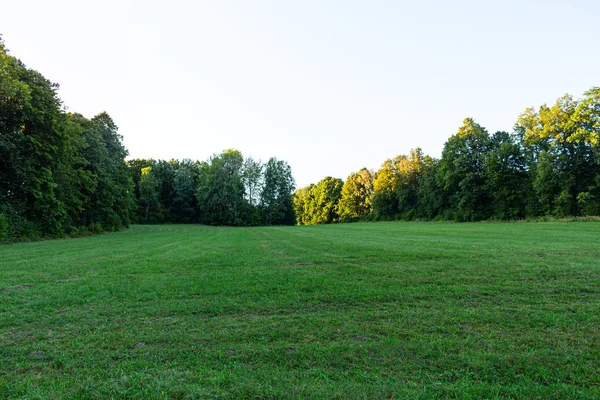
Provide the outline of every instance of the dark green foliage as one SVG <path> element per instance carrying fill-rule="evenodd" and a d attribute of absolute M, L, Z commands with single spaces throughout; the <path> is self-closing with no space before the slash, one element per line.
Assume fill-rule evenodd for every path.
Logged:
<path fill-rule="evenodd" d="M 391 220 L 397 215 L 398 211 L 398 202 L 397 193 L 394 191 L 375 191 L 372 198 L 373 208 L 373 213 L 376 220 Z"/>
<path fill-rule="evenodd" d="M 195 196 L 196 180 L 195 166 L 189 161 L 184 160 L 182 163 L 175 164 L 179 167 L 174 171 L 173 184 L 173 194 L 171 204 L 171 214 L 175 222 L 182 223 L 190 223 L 196 221 L 196 217 L 197 201 Z"/>
<path fill-rule="evenodd" d="M 133 182 L 124 159 L 128 153 L 121 143 L 122 138 L 117 132 L 117 128 L 111 118 L 105 112 L 91 119 L 89 127 L 85 132 L 85 136 L 88 141 L 88 147 L 85 152 L 90 163 L 91 172 L 96 176 L 97 187 L 90 197 L 90 207 L 86 210 L 86 214 L 88 223 L 99 224 L 110 231 L 129 226 L 130 220 L 130 212 L 133 207 Z"/>
<path fill-rule="evenodd" d="M 264 184 L 264 165 L 259 161 L 255 160 L 251 157 L 245 159 L 242 172 L 242 179 L 248 203 L 253 206 L 257 206 L 260 202 L 260 197 L 261 197 Z M 260 210 L 255 210 L 256 217 L 260 219 Z"/>
<path fill-rule="evenodd" d="M 103 113 L 89 120 L 77 114 L 66 114 L 56 92 L 58 87 L 8 54 L 0 42 L 0 213 L 4 214 L 9 226 L 9 236 L 17 240 L 80 233 L 82 227 L 102 226 L 112 231 L 129 224 L 129 211 L 132 197 L 129 173 L 124 163 L 126 153 L 116 127 L 108 114 Z"/>
<path fill-rule="evenodd" d="M 131 159 L 126 162 L 129 169 L 130 175 L 132 179 L 134 187 L 134 195 L 137 200 L 140 196 L 139 188 L 139 184 L 141 177 L 142 173 L 142 169 L 148 167 L 152 167 L 155 161 L 151 159 Z M 134 216 L 134 222 L 137 222 L 137 212 L 135 212 L 133 216 Z"/>
<path fill-rule="evenodd" d="M 490 218 L 492 214 L 492 198 L 486 175 L 486 159 L 490 146 L 490 138 L 486 130 L 471 119 L 465 119 L 464 123 L 457 134 L 451 137 L 446 143 L 443 151 L 439 170 L 440 182 L 449 199 L 449 204 L 455 219 L 463 221 L 472 221 Z"/>
<path fill-rule="evenodd" d="M 251 208 L 245 197 L 245 190 L 242 178 L 242 169 L 244 160 L 242 154 L 236 150 L 227 150 L 222 153 L 214 156 L 207 162 L 200 166 L 198 180 L 198 187 L 196 193 L 200 209 L 200 219 L 202 223 L 218 225 L 245 225 L 251 213 Z"/>
<path fill-rule="evenodd" d="M 10 239 L 10 229 L 8 219 L 4 214 L 0 214 L 0 242 L 7 241 Z"/>
<path fill-rule="evenodd" d="M 133 220 L 138 223 L 189 223 L 198 222 L 199 217 L 198 204 L 196 198 L 197 176 L 198 164 L 190 160 L 172 160 L 168 161 L 147 159 L 136 159 L 127 161 L 134 186 L 136 205 Z M 150 171 L 152 175 L 143 180 L 143 170 Z"/>
<path fill-rule="evenodd" d="M 490 145 L 485 164 L 485 175 L 492 200 L 492 218 L 503 220 L 519 219 L 525 217 L 525 201 L 529 183 L 528 180 L 526 160 L 516 137 L 505 132 L 496 132 L 490 139 Z"/>
<path fill-rule="evenodd" d="M 296 223 L 292 200 L 294 182 L 289 165 L 284 161 L 272 158 L 264 165 L 250 158 L 245 159 L 239 151 L 230 149 L 212 157 L 206 162 L 152 160 L 137 159 L 128 161 L 129 172 L 135 187 L 135 205 L 134 221 L 140 223 L 191 223 L 200 222 L 205 224 L 238 226 L 247 225 L 287 225 Z"/>
<path fill-rule="evenodd" d="M 7 54 L 3 46 L 0 50 L 1 101 L 0 112 L 0 190 L 0 210 L 10 206 L 15 217 L 34 223 L 41 232 L 48 235 L 59 234 L 63 231 L 65 212 L 64 204 L 56 198 L 56 185 L 53 174 L 59 163 L 59 158 L 65 151 L 64 142 L 64 133 L 60 131 L 62 114 L 60 101 L 56 95 L 57 85 L 51 83 L 37 72 L 26 68 L 23 64 Z"/>
<path fill-rule="evenodd" d="M 162 209 L 159 197 L 160 195 L 160 181 L 152 170 L 151 166 L 142 169 L 139 181 L 139 200 L 138 202 L 139 206 L 142 210 L 143 215 L 141 221 L 144 223 L 155 222 L 161 219 L 162 215 Z"/>
<path fill-rule="evenodd" d="M 417 192 L 418 198 L 417 213 L 418 217 L 425 219 L 433 219 L 442 215 L 442 211 L 447 208 L 447 198 L 442 187 L 438 182 L 440 174 L 439 171 L 439 161 L 430 157 L 426 157 L 422 167 L 421 172 L 418 177 L 418 187 Z"/>
<path fill-rule="evenodd" d="M 416 209 L 418 205 L 418 200 L 419 178 L 422 173 L 425 163 L 429 157 L 425 157 L 420 148 L 411 151 L 408 157 L 402 158 L 401 169 L 394 189 L 398 203 L 397 214 L 401 219 L 410 220 L 417 216 Z"/>
<path fill-rule="evenodd" d="M 0 38 L 0 213 L 6 221 L 2 241 L 81 234 L 85 231 L 117 230 L 132 223 L 201 223 L 219 225 L 249 225 L 318 224 L 345 221 L 395 219 L 509 220 L 542 217 L 590 216 L 600 214 L 600 88 L 592 87 L 579 101 L 566 94 L 553 105 L 527 109 L 515 123 L 514 134 L 499 131 L 491 135 L 471 118 L 466 119 L 456 134 L 448 138 L 439 161 L 424 155 L 419 148 L 387 160 L 374 174 L 365 169 L 349 176 L 346 182 L 330 177 L 293 193 L 295 184 L 287 162 L 272 158 L 265 164 L 244 156 L 237 150 L 227 150 L 205 162 L 150 160 L 125 160 L 127 153 L 114 121 L 105 111 L 90 120 L 76 113 L 66 113 L 57 94 L 58 86 L 8 54 Z"/>
<path fill-rule="evenodd" d="M 260 198 L 260 207 L 262 211 L 265 225 L 287 225 L 294 224 L 295 218 L 292 202 L 292 195 L 295 187 L 295 183 L 292 175 L 290 166 L 284 161 L 279 160 L 271 157 L 264 167 L 264 182 Z"/>

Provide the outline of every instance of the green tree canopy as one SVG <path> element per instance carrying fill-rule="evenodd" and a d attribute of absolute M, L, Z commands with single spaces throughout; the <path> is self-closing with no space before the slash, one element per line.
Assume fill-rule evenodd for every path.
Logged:
<path fill-rule="evenodd" d="M 373 185 L 373 175 L 367 168 L 362 168 L 359 172 L 350 174 L 344 183 L 341 193 L 341 197 L 337 209 L 337 213 L 341 221 L 351 221 L 360 219 L 370 214 L 372 210 L 372 198 L 374 190 Z"/>

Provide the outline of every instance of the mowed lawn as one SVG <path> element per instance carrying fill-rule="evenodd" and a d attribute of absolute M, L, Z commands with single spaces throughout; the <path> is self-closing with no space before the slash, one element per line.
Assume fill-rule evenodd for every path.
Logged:
<path fill-rule="evenodd" d="M 374 399 L 397 398 L 600 398 L 600 223 L 367 223 L 301 227 L 224 228 L 195 225 L 134 226 L 126 231 L 93 237 L 0 246 L 0 398 L 56 399 L 73 398 L 365 398 Z"/>

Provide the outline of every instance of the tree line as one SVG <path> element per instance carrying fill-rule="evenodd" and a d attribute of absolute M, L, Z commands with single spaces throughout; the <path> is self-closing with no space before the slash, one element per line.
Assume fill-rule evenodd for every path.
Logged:
<path fill-rule="evenodd" d="M 127 161 L 134 184 L 134 202 L 133 221 L 137 223 L 196 223 L 237 226 L 252 225 L 274 225 L 295 224 L 292 202 L 292 196 L 295 186 L 290 167 L 287 162 L 271 157 L 265 164 L 250 157 L 246 158 L 237 150 L 230 149 L 214 155 L 206 161 L 150 160 L 138 159 Z"/>
<path fill-rule="evenodd" d="M 470 118 L 465 119 L 458 132 L 449 138 L 439 159 L 424 155 L 421 149 L 413 149 L 409 153 L 386 160 L 378 171 L 363 169 L 350 175 L 345 182 L 338 178 L 326 177 L 319 182 L 297 190 L 294 195 L 293 203 L 298 225 L 343 222 L 362 220 L 411 220 L 415 219 L 468 221 L 489 220 L 511 220 L 550 216 L 555 217 L 600 215 L 600 88 L 592 87 L 580 100 L 567 95 L 558 99 L 554 105 L 527 109 L 519 116 L 512 133 L 501 131 L 491 134 L 482 126 Z"/>
<path fill-rule="evenodd" d="M 133 186 L 129 171 L 124 161 L 127 154 L 115 124 L 107 113 L 101 113 L 90 120 L 77 113 L 65 112 L 57 93 L 58 85 L 51 82 L 38 72 L 29 68 L 8 53 L 0 36 L 0 241 L 19 239 L 120 229 L 129 225 Z"/>
<path fill-rule="evenodd" d="M 264 164 L 251 158 L 244 158 L 238 150 L 227 150 L 202 162 L 186 160 L 125 160 L 128 154 L 114 121 L 104 112 L 90 119 L 74 112 L 66 112 L 57 94 L 58 86 L 10 55 L 0 37 L 0 241 L 32 239 L 118 230 L 132 223 L 197 223 L 227 225 L 293 224 L 295 220 L 291 197 L 295 188 L 290 166 L 285 162 L 272 157 Z"/>
<path fill-rule="evenodd" d="M 226 150 L 204 161 L 129 159 L 116 125 L 106 112 L 89 119 L 77 113 L 67 112 L 57 94 L 58 86 L 8 53 L 0 36 L 0 241 L 82 234 L 121 229 L 132 223 L 196 223 L 238 226 L 249 225 L 314 224 L 370 220 L 411 219 L 472 221 L 489 219 L 510 220 L 533 217 L 600 215 L 600 88 L 590 88 L 580 100 L 566 94 L 553 105 L 527 109 L 518 119 L 512 132 L 490 133 L 470 117 L 446 143 L 440 159 L 424 155 L 420 148 L 387 160 L 375 172 L 364 168 L 342 180 L 331 176 L 297 191 L 288 162 L 272 158 L 265 163 L 243 156 L 238 150 Z"/>

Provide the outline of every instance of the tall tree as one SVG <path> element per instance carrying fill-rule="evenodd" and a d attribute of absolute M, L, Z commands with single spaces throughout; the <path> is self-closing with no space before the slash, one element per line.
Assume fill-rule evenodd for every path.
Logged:
<path fill-rule="evenodd" d="M 89 161 L 90 171 L 96 176 L 97 188 L 91 195 L 90 204 L 86 211 L 88 223 L 102 226 L 103 228 L 113 230 L 130 224 L 130 213 L 133 208 L 133 181 L 124 159 L 128 153 L 122 143 L 122 137 L 118 132 L 118 128 L 109 115 L 104 112 L 94 117 L 84 131 L 87 146 L 84 152 L 84 156 Z"/>
<path fill-rule="evenodd" d="M 307 225 L 311 224 L 311 217 L 309 209 L 309 206 L 313 201 L 311 194 L 314 186 L 315 185 L 311 184 L 307 186 L 296 190 L 294 194 L 292 199 L 294 211 L 296 217 L 296 221 L 297 225 Z"/>
<path fill-rule="evenodd" d="M 577 126 L 574 136 L 572 140 L 584 144 L 589 147 L 592 157 L 593 168 L 588 172 L 595 177 L 589 181 L 583 184 L 581 190 L 577 195 L 578 210 L 580 214 L 587 215 L 600 215 L 600 87 L 593 87 L 584 93 L 584 97 L 579 101 L 573 116 Z M 587 190 L 584 186 L 588 184 Z"/>
<path fill-rule="evenodd" d="M 158 184 L 159 200 L 163 214 L 160 221 L 170 223 L 175 222 L 177 211 L 173 203 L 174 197 L 174 181 L 177 168 L 176 161 L 172 160 L 168 161 L 164 160 L 156 160 L 152 166 L 152 173 L 156 176 Z"/>
<path fill-rule="evenodd" d="M 148 167 L 152 167 L 154 164 L 154 160 L 150 159 L 131 159 L 127 161 L 127 165 L 129 169 L 131 179 L 132 179 L 134 187 L 133 191 L 133 195 L 136 204 L 132 213 L 132 222 L 137 223 L 141 222 L 145 222 L 145 212 L 144 207 L 140 205 L 140 182 L 142 174 L 142 169 Z"/>
<path fill-rule="evenodd" d="M 373 183 L 374 187 L 373 200 L 373 214 L 378 219 L 389 219 L 396 215 L 398 208 L 398 199 L 395 189 L 398 183 L 399 172 L 398 169 L 398 164 L 403 157 L 399 156 L 393 159 L 386 159 L 380 169 L 376 172 Z"/>
<path fill-rule="evenodd" d="M 517 219 L 525 217 L 526 205 L 526 195 L 529 190 L 529 183 L 525 155 L 515 136 L 505 132 L 497 132 L 490 138 L 490 146 L 486 160 L 485 171 L 486 183 L 490 189 L 493 205 L 493 217 L 497 219 Z"/>
<path fill-rule="evenodd" d="M 341 221 L 352 221 L 357 220 L 370 214 L 372 210 L 372 198 L 374 190 L 373 185 L 373 175 L 368 169 L 362 168 L 359 172 L 350 174 L 344 183 L 341 193 L 341 197 L 337 208 L 337 212 Z"/>
<path fill-rule="evenodd" d="M 160 182 L 152 171 L 152 167 L 150 166 L 142 168 L 139 184 L 140 196 L 140 205 L 143 210 L 144 215 L 143 219 L 144 223 L 155 222 L 161 218 L 160 211 L 161 207 L 160 200 Z"/>
<path fill-rule="evenodd" d="M 284 161 L 278 160 L 275 158 L 270 158 L 265 166 L 264 173 L 264 184 L 260 199 L 260 203 L 264 218 L 264 222 L 268 225 L 281 225 L 294 223 L 294 213 L 292 201 L 292 195 L 295 188 L 295 183 L 292 175 L 290 166 Z"/>
<path fill-rule="evenodd" d="M 9 54 L 0 39 L 0 212 L 9 223 L 10 235 L 14 237 L 31 237 L 43 235 L 59 235 L 72 232 L 92 225 L 94 230 L 119 228 L 128 224 L 131 200 L 129 175 L 123 160 L 128 153 L 123 146 L 115 124 L 105 112 L 90 121 L 79 114 L 66 114 L 57 93 L 58 85 L 51 82 L 38 72 L 30 69 Z"/>
<path fill-rule="evenodd" d="M 439 168 L 440 164 L 439 160 L 426 156 L 424 159 L 418 179 L 418 187 L 417 191 L 418 197 L 418 202 L 417 207 L 418 213 L 418 217 L 426 219 L 445 218 L 444 212 L 448 209 L 448 200 L 446 195 L 440 182 L 440 177 Z"/>
<path fill-rule="evenodd" d="M 200 208 L 202 222 L 219 225 L 243 225 L 247 223 L 250 208 L 245 196 L 245 191 L 242 178 L 243 156 L 239 151 L 230 149 L 223 152 L 219 155 L 214 155 L 208 162 L 203 164 L 199 171 L 199 182 L 196 194 Z"/>
<path fill-rule="evenodd" d="M 341 198 L 341 194 L 343 185 L 343 181 L 340 178 L 326 177 L 313 187 L 312 186 L 306 213 L 310 224 L 320 224 L 338 222 L 340 217 L 337 213 L 338 203 Z"/>
<path fill-rule="evenodd" d="M 396 181 L 395 189 L 397 200 L 397 213 L 404 219 L 411 219 L 417 216 L 418 195 L 419 177 L 424 166 L 425 161 L 425 157 L 421 149 L 411 149 L 408 156 L 402 156 L 398 165 L 398 177 Z"/>
<path fill-rule="evenodd" d="M 594 89 L 587 93 L 583 107 L 569 95 L 562 96 L 552 107 L 542 105 L 539 110 L 530 107 L 520 116 L 515 128 L 526 148 L 535 195 L 539 201 L 539 213 L 543 215 L 553 215 L 564 216 L 581 214 L 580 193 L 588 193 L 591 187 L 595 187 L 595 177 L 599 169 L 596 153 L 597 134 L 594 130 Z"/>
<path fill-rule="evenodd" d="M 195 195 L 196 185 L 196 175 L 194 165 L 190 160 L 185 160 L 176 164 L 176 169 L 174 175 L 173 186 L 172 213 L 174 217 L 174 222 L 183 223 L 188 223 L 196 221 L 196 213 L 197 203 Z"/>
<path fill-rule="evenodd" d="M 69 218 L 67 230 L 73 229 L 88 224 L 85 215 L 86 211 L 91 205 L 91 196 L 97 188 L 97 177 L 92 173 L 89 160 L 84 157 L 85 150 L 88 146 L 84 136 L 84 127 L 91 122 L 81 115 L 69 113 L 65 115 L 63 128 L 65 132 L 65 149 L 67 149 L 60 158 L 58 166 L 54 173 L 54 178 L 57 186 L 56 188 L 57 198 L 64 203 Z"/>
<path fill-rule="evenodd" d="M 374 183 L 373 211 L 376 217 L 386 219 L 395 217 L 410 218 L 416 216 L 417 210 L 419 175 L 423 165 L 425 156 L 420 148 L 410 150 L 409 156 L 403 155 L 399 155 L 391 159 L 386 160 L 376 175 Z"/>
<path fill-rule="evenodd" d="M 459 129 L 458 133 L 451 137 L 444 146 L 439 171 L 440 181 L 449 198 L 451 211 L 456 219 L 464 221 L 480 220 L 489 218 L 492 214 L 491 197 L 485 174 L 486 157 L 490 147 L 490 138 L 488 132 L 480 125 L 468 117 Z"/>
<path fill-rule="evenodd" d="M 260 160 L 255 160 L 251 157 L 249 157 L 244 160 L 242 171 L 242 179 L 245 189 L 247 202 L 252 206 L 256 206 L 259 204 L 263 185 L 263 166 Z"/>
<path fill-rule="evenodd" d="M 0 125 L 2 132 L 0 136 L 0 155 L 3 161 L 0 167 L 4 190 L 1 209 L 9 215 L 13 226 L 21 225 L 14 230 L 24 230 L 16 234 L 33 234 L 36 230 L 40 235 L 62 234 L 67 217 L 65 206 L 56 196 L 56 185 L 53 174 L 59 163 L 59 157 L 69 150 L 64 145 L 64 132 L 60 130 L 63 119 L 60 100 L 56 93 L 58 85 L 49 81 L 38 72 L 27 68 L 19 61 L 10 56 L 2 43 L 0 47 L 0 83 L 2 87 L 0 94 L 2 98 Z"/>

